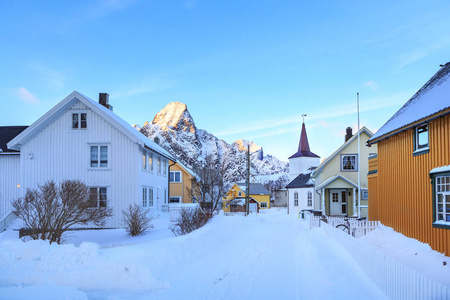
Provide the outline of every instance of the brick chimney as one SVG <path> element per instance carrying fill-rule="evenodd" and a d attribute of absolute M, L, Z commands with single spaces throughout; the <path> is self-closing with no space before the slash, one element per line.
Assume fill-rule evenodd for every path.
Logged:
<path fill-rule="evenodd" d="M 105 93 L 99 93 L 99 104 L 100 104 L 109 109 L 110 109 L 112 112 L 113 108 L 109 103 L 109 94 Z"/>
<path fill-rule="evenodd" d="M 351 127 L 347 127 L 346 129 L 345 142 L 346 142 L 353 136 L 352 132 L 352 128 Z"/>

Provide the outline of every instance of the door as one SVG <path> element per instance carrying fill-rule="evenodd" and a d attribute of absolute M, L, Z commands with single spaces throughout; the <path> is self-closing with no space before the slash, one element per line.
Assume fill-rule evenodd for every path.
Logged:
<path fill-rule="evenodd" d="M 249 212 L 252 213 L 257 213 L 257 203 L 249 203 Z"/>
<path fill-rule="evenodd" d="M 337 189 L 330 189 L 330 195 L 329 193 L 330 199 L 330 215 L 346 215 L 347 205 L 347 201 L 346 192 L 345 190 Z"/>

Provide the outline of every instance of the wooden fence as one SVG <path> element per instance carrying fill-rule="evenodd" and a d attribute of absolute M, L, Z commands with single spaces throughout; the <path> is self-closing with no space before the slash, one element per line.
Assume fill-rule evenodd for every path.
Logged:
<path fill-rule="evenodd" d="M 176 222 L 180 216 L 180 213 L 182 209 L 197 209 L 200 207 L 198 203 L 183 203 L 185 204 L 180 204 L 172 205 L 174 204 L 169 205 L 170 221 L 171 222 Z"/>
<path fill-rule="evenodd" d="M 322 221 L 319 221 L 312 217 L 310 223 L 316 225 L 318 221 L 321 227 L 325 230 L 326 234 L 335 240 L 352 255 L 353 258 L 370 279 L 391 299 L 426 300 L 450 300 L 450 288 L 423 275 L 417 271 L 408 267 L 391 257 L 363 242 L 354 238 L 348 234 L 336 229 L 335 227 Z"/>
<path fill-rule="evenodd" d="M 347 219 L 350 226 L 350 233 L 353 237 L 358 238 L 365 235 L 369 232 L 379 227 L 380 223 L 379 221 L 374 221 L 358 220 L 354 218 Z M 347 221 L 342 217 L 326 217 L 326 221 L 330 226 L 335 227 L 341 224 L 347 224 Z M 324 220 L 323 217 L 315 216 L 310 215 L 310 227 L 320 227 L 320 220 Z"/>

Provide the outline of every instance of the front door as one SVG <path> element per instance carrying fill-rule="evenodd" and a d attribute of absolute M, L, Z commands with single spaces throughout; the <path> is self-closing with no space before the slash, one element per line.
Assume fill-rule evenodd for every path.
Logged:
<path fill-rule="evenodd" d="M 330 215 L 346 215 L 347 213 L 347 201 L 346 192 L 345 190 L 337 189 L 330 189 Z"/>
<path fill-rule="evenodd" d="M 249 203 L 249 212 L 252 213 L 257 213 L 257 203 Z"/>

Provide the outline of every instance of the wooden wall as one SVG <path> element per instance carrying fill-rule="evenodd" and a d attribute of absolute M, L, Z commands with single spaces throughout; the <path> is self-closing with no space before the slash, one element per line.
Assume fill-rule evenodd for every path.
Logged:
<path fill-rule="evenodd" d="M 378 142 L 378 173 L 369 175 L 369 220 L 379 220 L 384 224 L 405 235 L 429 244 L 435 250 L 450 255 L 450 229 L 432 228 L 433 216 L 432 186 L 429 176 L 429 172 L 436 167 L 450 164 L 450 119 L 449 115 L 434 120 L 429 123 L 429 143 L 430 153 L 413 156 L 413 128 Z"/>

